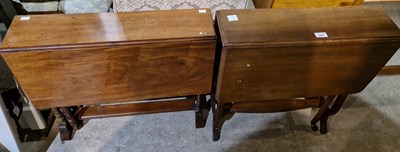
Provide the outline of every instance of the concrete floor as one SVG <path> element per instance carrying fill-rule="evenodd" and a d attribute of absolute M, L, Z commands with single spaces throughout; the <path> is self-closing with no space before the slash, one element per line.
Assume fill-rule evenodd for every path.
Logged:
<path fill-rule="evenodd" d="M 350 95 L 337 115 L 332 116 L 329 120 L 329 132 L 324 135 L 312 131 L 309 124 L 315 111 L 312 111 L 312 115 L 305 110 L 292 112 L 261 114 L 235 114 L 233 118 L 227 121 L 222 129 L 221 139 L 217 142 L 212 141 L 211 129 L 212 121 L 210 116 L 205 129 L 195 129 L 194 115 L 193 111 L 108 118 L 90 120 L 88 124 L 76 133 L 73 140 L 62 143 L 57 136 L 47 151 L 67 152 L 74 151 L 190 151 L 227 151 L 231 152 L 248 151 L 319 151 L 366 151 L 400 151 L 400 76 L 392 77 L 376 77 L 366 89 L 358 94 Z M 388 3 L 369 3 L 365 5 L 382 5 L 395 22 L 400 26 L 400 2 L 392 2 Z M 23 151 L 45 151 L 50 142 L 23 143 Z M 388 64 L 400 64 L 400 51 L 398 51 Z"/>

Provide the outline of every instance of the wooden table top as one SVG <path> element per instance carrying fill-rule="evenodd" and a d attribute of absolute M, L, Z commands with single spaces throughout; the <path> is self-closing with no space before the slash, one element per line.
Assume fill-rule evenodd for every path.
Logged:
<path fill-rule="evenodd" d="M 224 44 L 239 43 L 272 43 L 276 42 L 285 43 L 315 43 L 319 41 L 334 40 L 364 39 L 367 38 L 376 38 L 399 37 L 400 33 L 399 29 L 380 7 L 333 7 L 331 8 L 288 9 L 267 9 L 245 10 L 226 10 L 217 12 L 218 20 L 218 24 L 223 27 L 220 31 L 222 36 L 222 40 Z M 329 37 L 323 38 L 316 38 L 315 32 L 326 32 Z M 228 21 L 227 15 L 237 15 L 238 21 Z"/>
<path fill-rule="evenodd" d="M 212 24 L 212 20 L 210 10 L 204 9 L 207 12 L 196 10 L 162 11 L 153 11 L 143 12 L 111 13 L 75 14 L 33 15 L 31 16 L 16 16 L 13 21 L 11 26 L 6 35 L 3 42 L 3 48 L 2 53 L 9 51 L 25 50 L 29 49 L 49 47 L 67 47 L 73 45 L 97 45 L 113 43 L 127 43 L 131 42 L 139 43 L 144 41 L 163 40 L 178 40 L 182 38 L 199 38 L 203 39 L 210 38 L 215 39 L 215 33 Z"/>
<path fill-rule="evenodd" d="M 189 96 L 209 93 L 211 89 L 212 74 L 214 62 L 216 37 L 210 10 L 176 10 L 172 11 L 137 12 L 117 13 L 81 14 L 65 14 L 30 16 L 16 16 L 3 42 L 3 47 L 0 52 L 27 96 L 36 107 L 58 107 L 91 104 L 99 104 L 174 97 L 179 96 Z"/>
<path fill-rule="evenodd" d="M 217 18 L 219 30 L 223 44 L 216 95 L 216 99 L 221 103 L 242 102 L 250 102 L 285 99 L 303 97 L 313 97 L 355 93 L 363 90 L 396 51 L 400 46 L 400 31 L 380 7 L 336 7 L 334 8 L 290 9 L 229 10 L 225 10 L 217 12 Z M 317 37 L 314 32 L 326 32 L 326 36 Z M 230 17 L 231 21 L 227 17 L 231 15 L 236 15 L 237 18 Z"/>

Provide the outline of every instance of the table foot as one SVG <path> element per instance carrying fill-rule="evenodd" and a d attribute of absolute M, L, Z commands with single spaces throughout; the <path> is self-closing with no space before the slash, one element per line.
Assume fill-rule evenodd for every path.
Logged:
<path fill-rule="evenodd" d="M 71 140 L 72 138 L 71 139 L 72 134 L 72 130 L 70 126 L 64 121 L 62 121 L 58 126 L 58 131 L 59 129 L 61 141 Z"/>
<path fill-rule="evenodd" d="M 197 95 L 195 99 L 195 105 L 196 123 L 196 128 L 203 128 L 205 127 L 208 116 L 208 114 L 210 110 L 210 103 L 206 101 L 205 95 Z"/>

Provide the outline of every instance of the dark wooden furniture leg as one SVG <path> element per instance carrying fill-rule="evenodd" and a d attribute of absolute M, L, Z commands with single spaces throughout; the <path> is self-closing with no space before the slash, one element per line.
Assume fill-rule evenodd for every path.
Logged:
<path fill-rule="evenodd" d="M 212 104 L 213 114 L 213 141 L 218 141 L 220 138 L 221 130 L 224 123 L 224 122 L 232 117 L 234 113 L 230 112 L 230 110 L 232 107 L 233 103 L 218 103 L 217 101 L 213 100 Z"/>
<path fill-rule="evenodd" d="M 67 124 L 65 120 L 63 120 L 58 126 L 59 131 L 60 133 L 60 137 L 61 141 L 70 140 L 72 139 L 72 131 L 71 127 Z"/>
<path fill-rule="evenodd" d="M 196 128 L 204 128 L 207 120 L 208 115 L 210 108 L 210 103 L 206 101 L 206 99 L 205 95 L 197 95 L 195 98 L 194 103 L 195 101 L 195 106 L 196 124 Z"/>
<path fill-rule="evenodd" d="M 61 121 L 58 126 L 58 129 L 60 133 L 60 137 L 62 141 L 69 140 L 71 140 L 72 128 L 66 123 L 65 118 L 62 113 L 63 112 L 60 112 L 58 108 L 52 108 L 53 112 L 57 119 L 61 119 Z"/>
<path fill-rule="evenodd" d="M 73 127 L 73 129 L 78 129 L 78 124 L 77 120 L 72 113 L 69 107 L 62 107 L 60 108 L 64 114 L 65 118 L 68 122 L 71 127 Z"/>
<path fill-rule="evenodd" d="M 61 140 L 63 141 L 72 139 L 72 136 L 73 130 L 77 130 L 78 128 L 79 123 L 80 123 L 74 114 L 72 108 L 70 107 L 61 107 L 59 108 L 52 108 L 53 111 L 55 116 L 60 119 L 62 120 L 58 126 L 58 127 L 60 134 Z"/>
<path fill-rule="evenodd" d="M 324 113 L 321 118 L 320 121 L 320 133 L 322 134 L 326 134 L 328 130 L 327 129 L 327 123 L 329 115 L 328 113 Z"/>
<path fill-rule="evenodd" d="M 326 100 L 321 97 L 322 98 L 321 101 L 321 105 L 318 107 L 320 108 L 317 113 L 311 121 L 311 127 L 313 131 L 317 131 L 318 129 L 318 127 L 316 125 L 317 122 L 321 120 L 321 119 L 327 111 L 328 110 L 330 105 L 334 100 L 336 96 L 329 96 Z"/>
<path fill-rule="evenodd" d="M 335 101 L 335 102 L 330 109 L 329 115 L 333 115 L 337 113 L 339 111 L 348 95 L 338 95 L 338 96 Z"/>
<path fill-rule="evenodd" d="M 218 141 L 220 138 L 221 129 L 223 124 L 222 120 L 223 112 L 223 104 L 212 103 L 213 115 L 213 141 Z"/>
<path fill-rule="evenodd" d="M 332 115 L 336 114 L 340 109 L 344 102 L 347 96 L 348 95 L 339 95 L 335 96 L 330 96 L 324 101 L 322 103 L 319 110 L 312 120 L 311 123 L 311 127 L 313 131 L 317 131 L 318 129 L 318 127 L 316 125 L 317 122 L 320 121 L 320 133 L 323 134 L 327 133 L 327 121 L 329 116 Z M 330 108 L 329 106 L 333 103 L 333 104 Z"/>

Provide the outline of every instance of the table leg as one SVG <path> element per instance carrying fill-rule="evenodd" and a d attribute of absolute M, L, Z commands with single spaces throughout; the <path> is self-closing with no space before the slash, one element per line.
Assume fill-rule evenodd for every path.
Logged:
<path fill-rule="evenodd" d="M 60 108 L 64 114 L 65 118 L 68 122 L 71 127 L 73 127 L 73 129 L 78 129 L 78 126 L 76 118 L 74 116 L 71 111 L 69 107 L 62 107 Z"/>
<path fill-rule="evenodd" d="M 230 111 L 231 107 L 232 107 L 233 103 L 218 103 L 217 101 L 213 100 L 212 106 L 213 112 L 213 141 L 218 141 L 220 138 L 221 130 L 225 121 L 228 120 L 233 117 L 234 113 Z"/>
<path fill-rule="evenodd" d="M 72 139 L 72 135 L 73 131 L 74 130 L 78 129 L 78 121 L 71 110 L 71 107 L 62 107 L 58 108 L 53 108 L 54 115 L 61 120 L 60 125 L 59 123 L 58 127 L 60 134 L 61 140 L 63 141 Z"/>
<path fill-rule="evenodd" d="M 59 108 L 52 108 L 52 110 L 56 118 L 63 119 L 63 117 L 61 113 L 58 109 Z"/>
<path fill-rule="evenodd" d="M 339 95 L 336 100 L 335 102 L 330 109 L 329 115 L 333 115 L 337 113 L 339 111 L 348 95 Z"/>
<path fill-rule="evenodd" d="M 327 100 L 322 103 L 324 104 L 321 105 L 319 110 L 312 120 L 311 123 L 311 127 L 313 131 L 317 131 L 318 130 L 318 126 L 317 128 L 316 124 L 319 120 L 320 124 L 320 133 L 323 134 L 327 133 L 327 121 L 329 116 L 332 115 L 336 114 L 339 111 L 343 104 L 347 96 L 348 95 L 338 95 L 336 96 L 329 96 Z M 333 103 L 333 104 L 330 108 L 329 106 Z"/>
<path fill-rule="evenodd" d="M 204 128 L 207 120 L 208 115 L 210 108 L 210 103 L 206 101 L 206 99 L 205 95 L 197 95 L 195 98 L 194 103 L 195 101 L 195 105 L 196 123 L 196 128 Z"/>
<path fill-rule="evenodd" d="M 223 104 L 219 104 L 215 103 L 213 105 L 214 114 L 213 112 L 213 141 L 218 141 L 220 139 L 221 129 L 223 125 L 223 119 L 222 121 L 223 113 Z"/>
<path fill-rule="evenodd" d="M 52 110 L 56 118 L 60 120 L 60 123 L 58 125 L 58 129 L 60 133 L 60 137 L 62 141 L 69 140 L 71 140 L 72 129 L 71 128 L 66 122 L 62 112 L 60 112 L 59 108 L 52 108 Z"/>
<path fill-rule="evenodd" d="M 68 124 L 67 124 L 65 120 L 62 120 L 58 126 L 58 127 L 60 134 L 61 141 L 70 140 L 72 139 L 72 130 Z"/>
<path fill-rule="evenodd" d="M 313 131 L 317 131 L 318 129 L 318 127 L 316 125 L 317 122 L 321 120 L 321 117 L 325 115 L 329 110 L 327 109 L 329 109 L 329 105 L 333 102 L 336 96 L 328 96 L 328 98 L 326 100 L 322 98 L 321 97 L 322 105 L 321 104 L 319 108 L 320 108 L 317 113 L 311 121 L 311 127 Z"/>

